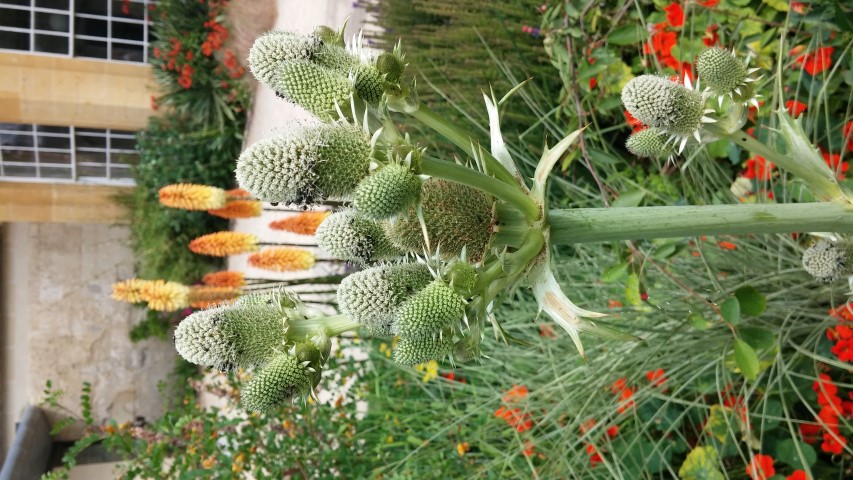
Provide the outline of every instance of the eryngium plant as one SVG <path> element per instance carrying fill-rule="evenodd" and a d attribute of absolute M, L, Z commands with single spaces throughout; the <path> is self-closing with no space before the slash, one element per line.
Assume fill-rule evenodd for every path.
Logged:
<path fill-rule="evenodd" d="M 218 309 L 219 314 L 197 313 L 180 328 L 179 351 L 197 361 L 215 366 L 253 365 L 261 369 L 243 401 L 252 408 L 262 408 L 307 391 L 307 378 L 324 360 L 300 360 L 297 345 L 310 342 L 322 353 L 329 337 L 360 326 L 372 335 L 400 337 L 393 358 L 407 366 L 448 356 L 461 363 L 478 359 L 487 330 L 503 341 L 511 340 L 493 313 L 495 305 L 520 287 L 530 286 L 540 309 L 566 331 L 584 359 L 581 332 L 622 340 L 638 339 L 630 332 L 618 331 L 595 319 L 606 316 L 574 305 L 558 284 L 550 265 L 551 246 L 578 243 L 728 234 L 753 234 L 812 231 L 846 233 L 853 231 L 850 195 L 840 187 L 797 125 L 783 112 L 777 113 L 788 153 L 782 154 L 738 132 L 750 70 L 735 65 L 736 57 L 716 51 L 702 57 L 702 68 L 714 92 L 704 92 L 655 75 L 639 76 L 626 86 L 622 96 L 630 113 L 652 127 L 629 140 L 632 151 L 645 156 L 660 156 L 717 138 L 728 138 L 797 175 L 820 201 L 814 203 L 549 209 L 546 192 L 549 173 L 579 136 L 578 130 L 544 151 L 531 181 L 523 176 L 502 139 L 496 99 L 484 96 L 492 140 L 489 150 L 482 147 L 461 127 L 447 122 L 418 101 L 407 78 L 401 48 L 375 56 L 361 49 L 360 37 L 344 47 L 339 33 L 323 26 L 313 35 L 269 34 L 261 38 L 250 53 L 259 80 L 277 88 L 295 68 L 310 64 L 313 72 L 325 77 L 304 84 L 299 95 L 284 96 L 318 115 L 318 126 L 305 127 L 283 138 L 264 140 L 248 148 L 238 161 L 237 178 L 258 199 L 303 204 L 330 197 L 345 202 L 348 209 L 329 217 L 317 232 L 321 244 L 334 255 L 365 264 L 365 269 L 344 279 L 337 290 L 341 316 L 321 317 L 301 309 L 291 300 L 285 307 L 256 301 Z M 458 160 L 437 159 L 395 126 L 409 118 L 440 134 L 461 150 Z M 259 309 L 268 324 L 280 317 L 282 334 L 270 326 L 254 333 L 219 321 L 238 316 L 229 309 Z M 326 86 L 345 78 L 354 86 L 349 98 L 329 97 Z M 807 263 L 823 270 L 840 265 L 836 257 L 826 259 L 823 251 L 807 256 Z M 381 93 L 379 102 L 357 84 L 362 80 Z M 721 110 L 711 108 L 712 93 L 724 97 Z M 735 72 L 737 79 L 726 83 L 726 72 Z M 252 333 L 265 338 L 250 342 Z"/>

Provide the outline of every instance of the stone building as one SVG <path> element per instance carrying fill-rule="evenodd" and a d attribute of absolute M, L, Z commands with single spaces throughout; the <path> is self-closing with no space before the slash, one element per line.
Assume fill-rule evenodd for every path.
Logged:
<path fill-rule="evenodd" d="M 152 77 L 148 61 L 148 0 L 0 0 L 0 254 L 1 357 L 0 364 L 0 464 L 10 448 L 16 426 L 26 405 L 39 403 L 46 380 L 65 391 L 64 404 L 79 412 L 79 397 L 84 380 L 91 382 L 95 419 L 131 420 L 139 416 L 153 418 L 162 413 L 157 384 L 174 366 L 173 348 L 160 340 L 131 343 L 127 334 L 144 312 L 110 299 L 110 284 L 133 276 L 133 260 L 124 210 L 112 199 L 134 184 L 129 171 L 136 158 L 134 132 L 144 126 L 150 112 Z"/>

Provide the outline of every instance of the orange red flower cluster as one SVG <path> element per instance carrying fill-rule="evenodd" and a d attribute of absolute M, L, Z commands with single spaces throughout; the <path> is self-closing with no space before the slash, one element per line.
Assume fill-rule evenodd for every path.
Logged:
<path fill-rule="evenodd" d="M 678 2 L 674 2 L 664 8 L 666 15 L 667 21 L 653 25 L 653 29 L 649 40 L 643 47 L 644 54 L 653 54 L 661 65 L 672 68 L 679 73 L 679 76 L 688 75 L 693 79 L 692 65 L 688 62 L 681 62 L 671 55 L 671 51 L 677 42 L 677 34 L 675 29 L 680 29 L 684 23 L 684 12 L 681 6 Z"/>
<path fill-rule="evenodd" d="M 746 171 L 741 175 L 744 177 L 749 179 L 766 180 L 770 179 L 775 168 L 775 164 L 768 162 L 763 156 L 756 156 L 746 160 Z"/>
<path fill-rule="evenodd" d="M 788 53 L 791 55 L 798 55 L 795 59 L 795 63 L 801 66 L 805 71 L 814 76 L 830 68 L 832 64 L 832 55 L 834 52 L 834 47 L 822 47 L 813 52 L 809 53 L 801 54 L 806 47 L 798 46 L 793 49 Z"/>
<path fill-rule="evenodd" d="M 214 52 L 222 49 L 225 40 L 228 38 L 229 34 L 228 30 L 221 24 L 217 22 L 216 18 L 218 14 L 213 8 L 210 13 L 211 18 L 204 23 L 204 26 L 208 31 L 207 37 L 202 43 L 201 47 L 203 55 L 210 57 Z"/>
<path fill-rule="evenodd" d="M 637 389 L 636 386 L 630 387 L 627 384 L 627 379 L 623 377 L 613 383 L 610 388 L 611 392 L 618 397 L 619 403 L 617 410 L 620 414 L 623 413 L 636 405 L 633 398 Z"/>
<path fill-rule="evenodd" d="M 589 456 L 590 466 L 594 467 L 603 462 L 603 454 L 605 451 L 594 443 L 590 442 L 587 442 L 585 448 L 585 453 Z M 596 418 L 592 418 L 580 424 L 579 428 L 581 437 L 587 436 L 594 428 L 596 424 Z M 619 425 L 612 425 L 606 429 L 600 440 L 603 442 L 609 439 L 615 438 L 618 434 L 619 430 Z"/>
<path fill-rule="evenodd" d="M 515 385 L 502 397 L 503 405 L 495 411 L 494 415 L 499 418 L 503 418 L 510 426 L 514 428 L 520 433 L 530 430 L 533 425 L 530 414 L 524 411 L 517 405 L 525 400 L 528 394 L 528 390 L 526 386 Z"/>
<path fill-rule="evenodd" d="M 746 468 L 746 474 L 753 480 L 768 480 L 776 474 L 774 466 L 775 461 L 772 456 L 759 453 L 754 456 Z M 786 477 L 785 480 L 808 480 L 808 476 L 804 470 L 796 470 Z"/>
<path fill-rule="evenodd" d="M 830 351 L 839 358 L 839 360 L 847 362 L 853 362 L 853 328 L 846 323 L 853 322 L 853 304 L 848 303 L 838 308 L 830 310 L 830 315 L 840 320 L 842 324 L 826 329 L 827 338 L 834 343 Z"/>
<path fill-rule="evenodd" d="M 838 388 L 828 374 L 821 373 L 818 379 L 813 383 L 812 388 L 817 394 L 818 404 L 822 407 L 817 418 L 820 423 L 819 427 L 823 430 L 821 449 L 827 453 L 839 455 L 847 444 L 847 439 L 840 434 L 839 423 L 839 417 L 853 415 L 853 401 L 844 401 L 838 396 Z M 809 443 L 813 443 L 817 440 L 816 436 L 807 437 L 803 435 L 803 440 Z M 853 394 L 847 394 L 853 400 Z M 813 429 L 810 433 L 814 433 Z"/>

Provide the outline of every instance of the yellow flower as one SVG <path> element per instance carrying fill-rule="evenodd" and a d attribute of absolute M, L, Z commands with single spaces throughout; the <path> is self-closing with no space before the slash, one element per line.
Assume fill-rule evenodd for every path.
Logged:
<path fill-rule="evenodd" d="M 422 378 L 422 382 L 426 383 L 438 377 L 438 363 L 434 360 L 429 360 L 431 361 L 422 364 L 416 365 L 415 368 L 418 372 L 424 372 L 424 376 Z"/>
<path fill-rule="evenodd" d="M 112 284 L 113 291 L 112 298 L 119 301 L 123 301 L 131 303 L 138 303 L 143 301 L 141 294 L 141 289 L 148 281 L 134 278 Z"/>
<path fill-rule="evenodd" d="M 201 463 L 201 466 L 205 469 L 211 469 L 216 463 L 216 456 L 214 455 L 204 459 Z"/>
<path fill-rule="evenodd" d="M 158 197 L 161 204 L 168 207 L 189 210 L 205 210 L 221 208 L 225 206 L 227 197 L 225 191 L 219 188 L 204 185 L 192 184 L 172 184 L 161 188 Z"/>
<path fill-rule="evenodd" d="M 304 249 L 288 247 L 273 247 L 251 254 L 248 259 L 248 264 L 253 267 L 268 270 L 281 272 L 307 270 L 314 266 L 316 258 L 313 252 Z"/>
<path fill-rule="evenodd" d="M 189 249 L 193 252 L 199 254 L 221 257 L 251 252 L 257 250 L 259 241 L 258 237 L 252 234 L 246 233 L 227 231 L 223 231 L 201 236 L 192 240 L 189 245 Z"/>
<path fill-rule="evenodd" d="M 161 311 L 174 311 L 188 307 L 190 303 L 189 298 L 190 288 L 182 284 L 160 280 L 146 282 L 140 290 L 140 295 L 142 299 L 148 302 L 148 308 L 152 310 Z"/>
<path fill-rule="evenodd" d="M 459 456 L 463 456 L 470 450 L 470 446 L 468 442 L 457 443 L 456 449 Z"/>

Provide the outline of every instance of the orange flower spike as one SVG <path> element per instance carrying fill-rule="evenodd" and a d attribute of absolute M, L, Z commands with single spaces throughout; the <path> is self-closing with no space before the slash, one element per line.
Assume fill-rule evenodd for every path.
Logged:
<path fill-rule="evenodd" d="M 216 287 L 225 287 L 238 288 L 244 286 L 246 283 L 243 272 L 235 271 L 220 271 L 209 273 L 203 276 L 202 281 L 204 285 Z"/>
<path fill-rule="evenodd" d="M 229 200 L 224 207 L 216 209 L 211 209 L 207 210 L 209 214 L 227 219 L 248 218 L 259 217 L 262 212 L 262 205 L 260 201 L 256 200 Z"/>
<path fill-rule="evenodd" d="M 307 211 L 301 213 L 289 216 L 286 218 L 274 221 L 269 224 L 270 229 L 288 231 L 294 233 L 308 235 L 314 235 L 320 224 L 332 213 L 328 211 Z"/>
<path fill-rule="evenodd" d="M 176 311 L 189 306 L 189 287 L 179 283 L 160 280 L 148 281 L 140 290 L 140 294 L 143 300 L 148 301 L 148 309 L 159 311 Z"/>
<path fill-rule="evenodd" d="M 188 248 L 193 252 L 199 254 L 221 257 L 251 252 L 258 250 L 259 239 L 254 234 L 227 231 L 223 231 L 201 236 L 191 241 Z"/>
<path fill-rule="evenodd" d="M 238 298 L 242 293 L 239 288 L 211 286 L 203 285 L 199 286 L 190 286 L 189 300 L 191 304 L 210 303 L 217 303 Z"/>
<path fill-rule="evenodd" d="M 130 303 L 139 303 L 143 301 L 141 293 L 142 288 L 148 281 L 134 278 L 115 283 L 112 286 L 113 291 L 112 296 L 113 299 Z"/>
<path fill-rule="evenodd" d="M 246 190 L 239 188 L 234 189 L 230 189 L 225 191 L 226 196 L 230 199 L 252 199 L 251 193 Z"/>
<path fill-rule="evenodd" d="M 316 261 L 314 253 L 308 250 L 288 247 L 278 247 L 274 248 L 268 248 L 250 255 L 248 259 L 248 264 L 253 267 L 268 270 L 282 272 L 307 270 L 313 267 Z"/>
<path fill-rule="evenodd" d="M 204 185 L 178 183 L 180 184 L 172 184 L 161 188 L 158 193 L 159 202 L 163 205 L 168 207 L 189 210 L 205 210 L 221 208 L 225 206 L 226 202 L 226 192 L 220 188 Z"/>

